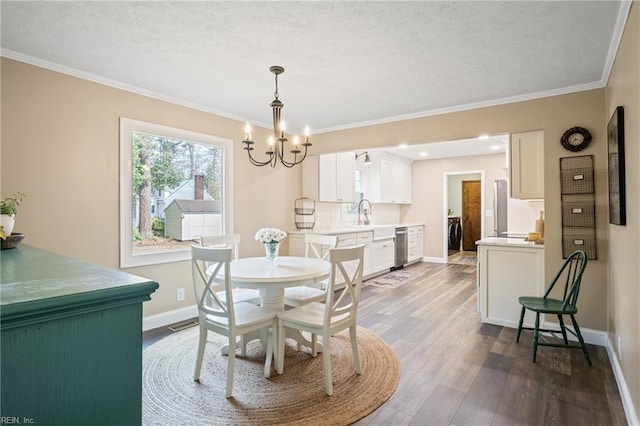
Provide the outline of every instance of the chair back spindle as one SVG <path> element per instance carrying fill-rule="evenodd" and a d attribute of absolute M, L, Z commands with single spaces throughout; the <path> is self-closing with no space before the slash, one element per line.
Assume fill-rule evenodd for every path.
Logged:
<path fill-rule="evenodd" d="M 556 275 L 544 294 L 544 298 L 547 298 L 558 283 L 563 283 L 563 310 L 570 306 L 576 306 L 577 301 L 580 289 L 582 276 L 587 264 L 587 257 L 585 252 L 581 251 L 575 251 L 566 259 L 563 265 Z"/>
<path fill-rule="evenodd" d="M 230 274 L 230 264 L 232 257 L 232 248 L 216 248 L 191 246 L 192 258 L 192 267 L 194 291 L 200 316 L 208 316 L 215 318 L 215 322 L 226 328 L 230 324 L 235 324 L 233 305 L 233 291 L 229 280 Z M 224 301 L 217 293 L 224 290 L 225 297 Z M 225 272 L 222 278 L 221 271 Z"/>
<path fill-rule="evenodd" d="M 357 309 L 362 287 L 363 265 L 364 246 L 362 245 L 354 248 L 336 249 L 330 249 L 329 259 L 332 265 L 330 278 L 326 296 L 325 322 L 331 322 L 331 318 L 335 318 L 341 316 L 349 316 L 356 319 Z M 336 282 L 338 282 L 338 276 L 344 280 L 344 287 L 340 290 L 336 291 Z"/>

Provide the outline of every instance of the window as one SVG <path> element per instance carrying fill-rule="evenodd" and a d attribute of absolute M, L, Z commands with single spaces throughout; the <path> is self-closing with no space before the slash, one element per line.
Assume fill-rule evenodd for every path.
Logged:
<path fill-rule="evenodd" d="M 359 201 L 363 198 L 362 171 L 356 168 L 354 177 L 356 198 L 358 201 L 351 203 L 342 203 L 343 208 L 341 218 L 345 221 L 353 220 L 353 217 L 358 214 L 358 207 Z"/>
<path fill-rule="evenodd" d="M 217 235 L 232 232 L 232 140 L 216 137 L 121 117 L 120 126 L 120 264 L 121 268 L 185 260 L 190 258 L 190 246 L 202 235 Z"/>

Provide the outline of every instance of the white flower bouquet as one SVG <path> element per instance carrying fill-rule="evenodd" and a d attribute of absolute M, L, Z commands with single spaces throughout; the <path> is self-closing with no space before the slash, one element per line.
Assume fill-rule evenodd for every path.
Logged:
<path fill-rule="evenodd" d="M 261 228 L 255 235 L 255 240 L 264 243 L 270 243 L 279 242 L 287 236 L 287 233 L 277 228 Z"/>

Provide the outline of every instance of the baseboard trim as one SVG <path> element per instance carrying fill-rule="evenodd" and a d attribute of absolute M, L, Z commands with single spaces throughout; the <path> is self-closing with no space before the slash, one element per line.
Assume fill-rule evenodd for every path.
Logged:
<path fill-rule="evenodd" d="M 142 329 L 145 331 L 163 327 L 190 319 L 198 316 L 198 310 L 196 304 L 183 308 L 145 317 L 143 319 Z"/>
<path fill-rule="evenodd" d="M 423 257 L 423 261 L 425 262 L 438 263 L 447 263 L 447 259 L 446 258 L 438 257 Z"/>
<path fill-rule="evenodd" d="M 608 335 L 606 348 L 610 363 L 617 383 L 626 417 L 628 424 L 636 426 L 640 424 L 639 418 L 635 408 L 619 362 L 615 352 L 613 344 Z"/>
<path fill-rule="evenodd" d="M 580 328 L 585 343 L 604 347 L 608 347 L 608 341 L 607 332 L 596 330 L 585 328 Z M 488 317 L 490 318 L 483 318 L 481 322 L 517 329 L 519 322 L 517 321 L 506 320 Z M 559 324 L 543 321 L 541 328 L 560 331 Z M 577 338 L 570 333 L 568 333 L 568 340 L 577 341 Z M 525 321 L 524 326 L 529 327 L 533 327 L 533 324 Z"/>
<path fill-rule="evenodd" d="M 580 327 L 580 330 L 584 340 L 585 340 L 585 343 L 604 347 L 608 347 L 608 333 L 603 331 Z M 560 332 L 560 328 L 558 324 L 550 322 L 544 321 L 542 327 Z M 577 341 L 577 338 L 570 333 L 566 333 L 568 334 L 568 339 L 572 341 Z M 516 326 L 517 329 L 517 323 Z"/>

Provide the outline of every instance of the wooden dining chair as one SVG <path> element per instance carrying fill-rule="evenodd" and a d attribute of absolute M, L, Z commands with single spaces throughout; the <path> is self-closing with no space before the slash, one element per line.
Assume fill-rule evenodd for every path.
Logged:
<path fill-rule="evenodd" d="M 357 344 L 357 311 L 362 285 L 364 246 L 363 245 L 351 248 L 336 248 L 330 250 L 329 259 L 331 263 L 331 271 L 324 303 L 314 302 L 278 313 L 278 330 L 276 334 L 278 338 L 276 371 L 281 375 L 284 368 L 285 336 L 285 327 L 296 329 L 312 333 L 312 356 L 317 356 L 317 336 L 322 335 L 323 353 L 323 362 L 325 377 L 325 388 L 327 395 L 331 396 L 333 392 L 330 345 L 331 336 L 345 329 L 349 328 L 355 370 L 358 375 L 362 373 Z M 336 284 L 338 276 L 344 279 L 344 288 L 336 292 Z M 350 265 L 354 260 L 356 265 Z"/>
<path fill-rule="evenodd" d="M 582 349 L 589 365 L 592 365 L 585 343 L 574 315 L 578 312 L 577 302 L 583 273 L 587 264 L 587 257 L 584 251 L 575 251 L 567 258 L 542 297 L 535 297 L 527 296 L 519 298 L 519 302 L 522 306 L 516 341 L 519 342 L 522 329 L 533 330 L 533 362 L 536 363 L 537 350 L 539 345 L 575 349 Z M 558 319 L 560 330 L 540 329 L 540 313 L 556 315 Z M 523 326 L 526 309 L 536 313 L 534 328 Z M 549 297 L 556 284 L 563 285 L 562 299 Z M 569 343 L 567 331 L 579 340 L 579 345 Z M 574 330 L 566 326 L 563 318 L 566 315 L 570 317 Z M 549 342 L 541 332 L 549 333 L 554 340 Z M 562 340 L 558 339 L 558 334 L 562 334 Z"/>
<path fill-rule="evenodd" d="M 198 349 L 194 373 L 194 380 L 199 381 L 208 331 L 214 332 L 227 337 L 229 350 L 227 368 L 226 398 L 232 396 L 237 339 L 250 332 L 271 327 L 272 335 L 267 334 L 267 350 L 264 371 L 265 377 L 269 377 L 273 355 L 273 346 L 277 336 L 277 319 L 275 313 L 246 302 L 234 303 L 234 294 L 230 277 L 230 263 L 232 259 L 232 250 L 228 248 L 214 248 L 191 246 L 194 291 L 199 313 L 199 327 L 200 331 Z M 224 291 L 226 298 L 222 298 L 217 290 L 218 282 L 223 282 Z"/>
<path fill-rule="evenodd" d="M 240 234 L 222 234 L 224 235 L 204 236 L 200 236 L 200 242 L 202 247 L 232 248 L 232 259 L 239 259 L 239 254 Z M 260 305 L 260 295 L 258 290 L 253 289 L 239 288 L 234 286 L 234 301 L 238 302 L 241 301 L 245 301 L 256 305 Z"/>
<path fill-rule="evenodd" d="M 317 283 L 320 288 L 308 286 L 303 286 L 289 287 L 284 289 L 284 299 L 285 305 L 295 307 L 301 306 L 313 302 L 322 302 L 325 298 L 325 292 L 328 280 L 324 280 Z M 314 234 L 305 234 L 305 257 L 314 257 L 320 259 L 327 260 L 329 255 L 329 250 L 336 247 L 337 243 L 337 236 L 322 235 Z"/>

